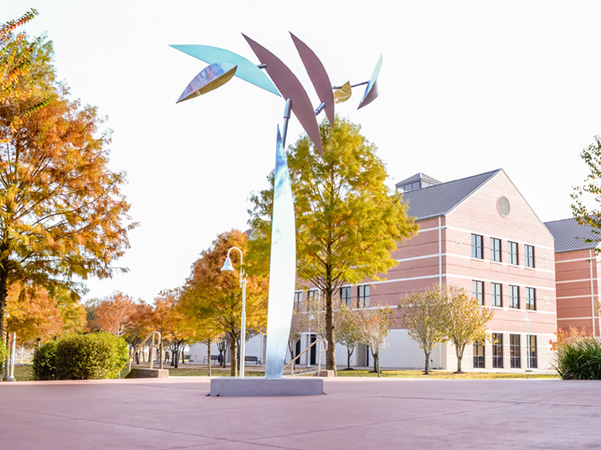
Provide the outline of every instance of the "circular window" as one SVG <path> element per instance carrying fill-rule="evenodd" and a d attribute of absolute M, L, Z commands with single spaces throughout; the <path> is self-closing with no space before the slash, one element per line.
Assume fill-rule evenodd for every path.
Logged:
<path fill-rule="evenodd" d="M 497 203 L 497 209 L 499 213 L 503 216 L 507 216 L 509 214 L 510 210 L 510 205 L 509 200 L 504 196 L 502 196 L 498 198 Z"/>

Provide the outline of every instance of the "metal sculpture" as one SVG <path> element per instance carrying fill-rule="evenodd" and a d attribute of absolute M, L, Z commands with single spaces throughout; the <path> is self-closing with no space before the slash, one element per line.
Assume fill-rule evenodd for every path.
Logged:
<path fill-rule="evenodd" d="M 243 36 L 261 63 L 257 66 L 244 57 L 224 49 L 201 45 L 172 45 L 172 47 L 210 64 L 193 79 L 179 98 L 178 102 L 204 94 L 224 84 L 235 76 L 279 96 L 283 96 L 286 101 L 282 131 L 277 127 L 271 246 L 270 273 L 265 376 L 269 379 L 277 379 L 282 377 L 293 310 L 293 298 L 296 282 L 296 237 L 292 190 L 286 160 L 285 147 L 288 124 L 291 114 L 295 115 L 318 151 L 323 157 L 323 149 L 316 117 L 323 109 L 332 127 L 335 119 L 335 103 L 346 101 L 351 97 L 353 87 L 367 85 L 358 109 L 372 102 L 378 95 L 376 83 L 382 61 L 381 56 L 369 81 L 352 85 L 348 82 L 338 87 L 333 87 L 322 63 L 313 51 L 302 41 L 290 33 L 293 41 L 321 103 L 317 108 L 313 107 L 306 91 L 296 76 L 278 57 L 249 37 Z M 261 69 L 267 72 L 268 78 Z"/>

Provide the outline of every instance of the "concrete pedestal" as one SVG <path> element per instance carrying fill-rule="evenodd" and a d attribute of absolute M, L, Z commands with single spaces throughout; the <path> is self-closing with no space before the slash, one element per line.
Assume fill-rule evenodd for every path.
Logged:
<path fill-rule="evenodd" d="M 216 378 L 211 380 L 210 396 L 237 397 L 268 396 L 290 396 L 319 395 L 323 395 L 323 380 L 319 378 L 294 378 L 268 379 L 261 377 L 237 378 L 239 377 L 226 377 L 222 378 Z"/>

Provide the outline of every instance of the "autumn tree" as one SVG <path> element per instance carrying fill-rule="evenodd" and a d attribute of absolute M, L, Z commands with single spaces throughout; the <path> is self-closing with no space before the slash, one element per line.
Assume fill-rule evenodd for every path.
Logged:
<path fill-rule="evenodd" d="M 376 279 L 396 264 L 390 253 L 397 249 L 397 243 L 412 236 L 418 228 L 406 214 L 407 205 L 403 203 L 400 194 L 393 194 L 385 183 L 387 176 L 384 164 L 376 154 L 376 147 L 360 134 L 360 127 L 337 117 L 332 129 L 325 121 L 319 128 L 323 147 L 323 158 L 316 150 L 308 137 L 301 138 L 288 150 L 287 160 L 295 202 L 297 241 L 297 276 L 320 289 L 325 299 L 326 338 L 328 342 L 326 365 L 328 370 L 336 370 L 334 312 L 334 297 L 344 283 L 356 283 L 366 278 Z M 251 224 L 257 245 L 253 252 L 262 253 L 262 258 L 268 259 L 272 202 L 272 189 L 254 195 Z"/>
<path fill-rule="evenodd" d="M 295 356 L 295 351 L 297 343 L 302 337 L 304 332 L 306 332 L 309 324 L 309 318 L 307 314 L 298 311 L 294 311 L 291 321 L 291 325 L 289 337 L 288 341 L 288 345 L 291 361 L 293 361 L 292 365 L 293 371 L 295 366 L 299 361 L 294 361 Z"/>
<path fill-rule="evenodd" d="M 340 306 L 339 315 L 339 319 L 337 320 L 336 333 L 337 342 L 347 347 L 347 370 L 351 370 L 351 366 L 350 363 L 352 355 L 358 343 L 360 343 L 360 334 L 361 314 L 359 310 L 353 309 L 343 304 Z"/>
<path fill-rule="evenodd" d="M 424 352 L 425 358 L 425 364 L 424 373 L 429 375 L 430 365 L 430 356 L 435 346 L 448 340 L 447 335 L 446 321 L 450 312 L 449 309 L 447 292 L 446 288 L 437 285 L 431 289 L 424 292 L 419 292 L 402 297 L 399 307 L 402 312 L 402 323 L 404 328 L 407 329 L 409 337 L 417 343 Z"/>
<path fill-rule="evenodd" d="M 124 336 L 134 324 L 133 320 L 137 312 L 137 306 L 132 297 L 121 292 L 114 292 L 114 293 L 98 302 L 95 312 L 95 319 L 89 324 L 89 328 L 93 330 L 98 330 L 105 331 L 120 337 Z"/>
<path fill-rule="evenodd" d="M 387 344 L 387 338 L 392 321 L 393 310 L 390 306 L 376 305 L 376 307 L 359 310 L 359 341 L 370 348 L 374 361 L 374 370 L 380 378 L 380 354 Z"/>
<path fill-rule="evenodd" d="M 246 339 L 251 335 L 265 330 L 267 314 L 267 279 L 263 276 L 247 276 L 246 303 L 246 322 L 247 336 L 241 337 L 241 324 L 242 290 L 240 286 L 240 273 L 221 272 L 221 268 L 231 247 L 239 247 L 246 256 L 248 237 L 237 229 L 221 234 L 214 240 L 210 248 L 202 252 L 200 257 L 193 265 L 191 274 L 187 281 L 180 301 L 182 309 L 187 314 L 194 317 L 201 317 L 212 321 L 218 327 L 219 331 L 228 335 L 230 340 L 229 344 L 232 354 L 231 375 L 236 376 L 238 372 L 237 353 L 239 339 Z M 238 252 L 232 252 L 231 257 L 235 267 L 239 269 L 239 256 Z"/>
<path fill-rule="evenodd" d="M 449 309 L 445 322 L 445 333 L 449 340 L 455 347 L 457 359 L 457 373 L 461 373 L 461 362 L 466 345 L 474 342 L 486 340 L 487 336 L 487 324 L 492 318 L 494 314 L 490 308 L 480 305 L 477 299 L 468 296 L 462 288 L 455 286 L 447 286 L 445 292 L 447 298 L 447 302 Z"/>
<path fill-rule="evenodd" d="M 576 220 L 582 225 L 586 225 L 592 227 L 593 234 L 597 235 L 594 241 L 599 242 L 601 239 L 598 235 L 601 233 L 601 138 L 598 136 L 594 136 L 594 143 L 581 151 L 580 156 L 587 168 L 588 173 L 582 186 L 575 187 L 571 195 L 573 201 L 572 206 L 572 213 Z M 593 242 L 589 238 L 586 242 Z"/>
<path fill-rule="evenodd" d="M 133 227 L 127 215 L 129 206 L 121 190 L 125 175 L 108 170 L 110 133 L 103 131 L 95 108 L 70 99 L 68 87 L 57 80 L 52 62 L 53 54 L 52 43 L 44 39 L 29 40 L 22 34 L 15 34 L 14 30 L 21 23 L 33 17 L 33 13 L 19 20 L 2 26 L 0 34 L 0 334 L 2 334 L 9 286 L 15 283 L 44 287 L 52 297 L 60 286 L 78 293 L 82 283 L 75 281 L 93 275 L 102 278 L 110 277 L 117 269 L 111 265 L 129 246 L 127 233 Z"/>

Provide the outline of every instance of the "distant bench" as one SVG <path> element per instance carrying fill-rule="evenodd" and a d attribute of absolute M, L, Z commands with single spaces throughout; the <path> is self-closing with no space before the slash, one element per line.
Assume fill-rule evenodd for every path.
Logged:
<path fill-rule="evenodd" d="M 261 359 L 256 356 L 245 356 L 245 362 L 248 363 L 254 363 L 256 366 L 261 365 Z"/>
<path fill-rule="evenodd" d="M 211 355 L 211 363 L 215 362 L 217 363 L 221 362 L 219 360 L 219 355 Z M 205 356 L 203 362 L 203 364 L 207 364 L 208 362 L 208 358 L 209 357 Z"/>

